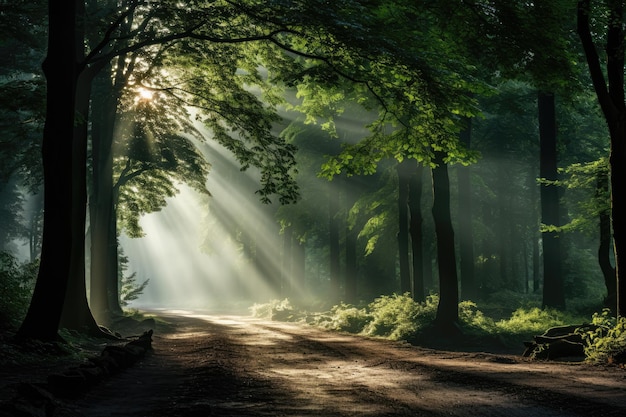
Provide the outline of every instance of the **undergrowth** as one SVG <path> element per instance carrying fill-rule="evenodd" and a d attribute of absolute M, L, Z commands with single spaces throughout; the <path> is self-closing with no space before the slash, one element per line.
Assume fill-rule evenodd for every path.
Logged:
<path fill-rule="evenodd" d="M 296 321 L 305 322 L 325 329 L 393 340 L 406 340 L 417 345 L 431 339 L 432 325 L 436 315 L 439 298 L 437 294 L 430 295 L 424 302 L 415 302 L 408 293 L 401 295 L 396 294 L 380 296 L 367 304 L 357 305 L 341 303 L 324 312 L 311 312 L 299 311 L 288 299 L 271 301 L 265 304 L 255 304 L 251 309 L 253 316 L 277 320 Z M 505 347 L 522 347 L 522 342 L 528 340 L 552 327 L 588 323 L 590 319 L 554 309 L 544 309 L 527 305 L 516 309 L 509 316 L 495 319 L 483 313 L 477 304 L 471 301 L 464 301 L 459 304 L 459 324 L 465 341 L 476 344 L 499 344 Z M 582 335 L 586 344 L 585 352 L 589 362 L 611 362 L 619 352 L 626 352 L 626 319 L 614 320 L 606 310 L 601 314 L 595 314 L 591 321 L 600 326 L 598 331 Z"/>
<path fill-rule="evenodd" d="M 6 252 L 0 252 L 0 328 L 9 329 L 13 329 L 17 328 L 26 314 L 30 301 L 37 275 L 38 267 L 38 262 L 26 263 L 21 263 L 13 256 Z"/>
<path fill-rule="evenodd" d="M 600 313 L 595 313 L 592 318 L 592 324 L 597 326 L 595 330 L 581 333 L 583 340 L 586 343 L 585 350 L 586 361 L 593 363 L 611 363 L 622 364 L 626 363 L 626 318 L 622 317 L 616 318 L 612 316 L 609 310 L 605 309 Z"/>

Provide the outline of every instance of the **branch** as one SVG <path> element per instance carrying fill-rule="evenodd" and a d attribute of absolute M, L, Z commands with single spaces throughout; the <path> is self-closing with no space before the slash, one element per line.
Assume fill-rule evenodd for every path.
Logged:
<path fill-rule="evenodd" d="M 616 115 L 616 110 L 612 104 L 600 63 L 599 57 L 591 35 L 589 22 L 590 6 L 590 0 L 579 0 L 577 7 L 577 31 L 581 41 L 585 54 L 593 85 L 599 102 L 604 113 L 607 117 Z"/>

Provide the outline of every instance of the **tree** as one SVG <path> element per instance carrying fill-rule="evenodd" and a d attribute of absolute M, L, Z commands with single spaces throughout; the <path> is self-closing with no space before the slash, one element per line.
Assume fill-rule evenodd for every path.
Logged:
<path fill-rule="evenodd" d="M 550 181 L 557 181 L 557 157 L 555 101 L 554 93 L 539 93 L 538 103 L 540 145 L 540 177 Z M 560 238 L 554 229 L 548 229 L 542 233 L 544 269 L 543 306 L 561 309 L 565 309 L 565 300 L 563 278 L 561 268 L 561 261 Z M 544 183 L 541 186 L 541 202 L 542 224 L 560 225 L 559 202 L 559 191 L 557 187 Z"/>
<path fill-rule="evenodd" d="M 83 245 L 84 225 L 79 224 L 85 217 L 81 214 L 73 223 L 72 214 L 78 214 L 84 200 L 84 179 L 75 174 L 83 172 L 86 161 L 74 153 L 83 143 L 74 144 L 74 113 L 76 109 L 76 94 L 79 78 L 86 69 L 96 69 L 108 61 L 131 51 L 184 38 L 197 37 L 205 41 L 236 43 L 271 39 L 273 33 L 247 34 L 242 38 L 222 40 L 203 33 L 199 25 L 189 31 L 187 9 L 156 9 L 175 11 L 171 27 L 155 38 L 151 31 L 140 31 L 133 44 L 116 48 L 110 46 L 116 31 L 129 15 L 142 6 L 142 2 L 132 2 L 117 17 L 104 33 L 102 41 L 81 60 L 84 41 L 82 32 L 77 22 L 84 23 L 84 16 L 76 14 L 84 12 L 84 2 L 77 2 L 67 6 L 49 4 L 49 31 L 48 54 L 43 66 L 48 85 L 47 110 L 43 146 L 45 197 L 44 235 L 41 268 L 30 309 L 19 333 L 19 337 L 35 337 L 49 340 L 55 338 L 70 273 L 84 274 L 84 258 L 79 255 L 77 247 Z M 225 128 L 214 120 L 210 125 L 216 132 L 216 139 L 229 143 L 245 166 L 261 164 L 263 189 L 260 196 L 267 201 L 273 193 L 282 194 L 285 199 L 295 198 L 297 191 L 291 178 L 292 150 L 270 134 L 270 121 L 245 114 L 236 121 L 257 127 L 252 135 L 244 133 L 236 140 L 229 136 Z M 255 30 L 253 25 L 243 24 L 244 31 Z M 247 149 L 248 141 L 261 145 Z M 148 12 L 148 22 L 156 15 Z M 237 112 L 237 106 L 231 106 L 230 111 Z M 201 19 L 212 14 L 207 12 Z M 45 301 L 50 296 L 52 301 Z"/>
<path fill-rule="evenodd" d="M 425 266 L 423 226 L 422 205 L 423 173 L 424 169 L 420 164 L 414 163 L 412 168 L 409 183 L 409 194 L 408 198 L 410 218 L 410 223 L 409 227 L 411 240 L 412 268 L 413 271 L 412 292 L 414 300 L 421 302 L 426 301 L 426 282 L 425 275 L 427 271 Z M 428 257 L 428 270 L 430 273 L 430 260 Z"/>
<path fill-rule="evenodd" d="M 409 167 L 412 161 L 408 160 L 404 160 L 396 166 L 398 181 L 398 230 L 397 235 L 399 258 L 400 280 L 400 292 L 403 294 L 407 292 L 413 294 L 411 281 L 409 242 L 410 219 L 409 216 L 409 184 L 410 172 Z"/>
<path fill-rule="evenodd" d="M 477 290 L 474 275 L 474 242 L 472 226 L 473 219 L 472 206 L 472 193 L 470 171 L 469 167 L 461 164 L 457 168 L 458 195 L 459 207 L 459 252 L 461 283 L 461 295 L 463 299 L 468 300 L 474 299 L 477 295 Z M 471 135 L 471 119 L 465 119 L 465 125 L 460 133 L 460 141 L 466 148 L 470 149 Z"/>
<path fill-rule="evenodd" d="M 71 262 L 73 233 L 71 216 L 73 199 L 72 178 L 74 165 L 73 154 L 74 115 L 76 86 L 80 70 L 76 60 L 77 30 L 77 2 L 72 1 L 67 3 L 49 2 L 48 11 L 48 51 L 42 67 L 47 80 L 46 117 L 43 135 L 42 155 L 44 171 L 44 221 L 43 242 L 40 268 L 29 310 L 16 336 L 20 338 L 33 338 L 43 340 L 55 340 L 65 298 L 65 293 L 71 269 Z"/>
<path fill-rule="evenodd" d="M 590 0 L 578 0 L 577 28 L 597 98 L 605 118 L 609 130 L 610 142 L 609 165 L 610 171 L 611 208 L 617 289 L 616 316 L 622 316 L 626 310 L 626 286 L 621 278 L 621 273 L 626 270 L 624 263 L 626 256 L 626 243 L 623 238 L 626 234 L 626 219 L 623 215 L 626 209 L 626 193 L 622 185 L 626 183 L 626 105 L 624 99 L 624 32 L 623 28 L 624 8 L 622 2 L 612 1 L 601 7 L 592 8 Z M 591 21 L 594 11 L 607 18 L 602 23 L 606 29 L 606 61 L 604 71 L 592 36 Z"/>
<path fill-rule="evenodd" d="M 450 215 L 450 197 L 448 172 L 443 153 L 439 152 L 435 155 L 436 166 L 431 169 L 432 176 L 433 200 L 432 212 L 437 236 L 437 258 L 439 267 L 440 297 L 435 323 L 442 332 L 454 334 L 459 331 L 458 326 L 458 304 L 459 300 L 456 258 L 454 247 L 454 232 Z"/>

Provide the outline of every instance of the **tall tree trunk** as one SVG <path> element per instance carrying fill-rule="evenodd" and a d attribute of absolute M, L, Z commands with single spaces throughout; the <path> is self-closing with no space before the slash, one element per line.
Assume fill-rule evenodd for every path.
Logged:
<path fill-rule="evenodd" d="M 608 87 L 592 37 L 589 22 L 590 0 L 578 0 L 578 32 L 586 57 L 591 77 L 596 94 L 608 126 L 610 137 L 610 153 L 609 158 L 611 194 L 611 217 L 613 228 L 613 239 L 616 273 L 617 300 L 616 307 L 616 316 L 622 316 L 626 310 L 626 283 L 622 283 L 620 275 L 626 268 L 624 261 L 626 257 L 626 219 L 622 213 L 626 213 L 626 190 L 624 186 L 626 182 L 626 105 L 624 99 L 624 33 L 622 25 L 624 10 L 623 2 L 616 1 L 607 3 L 609 20 L 608 18 L 606 49 L 606 71 L 608 82 Z"/>
<path fill-rule="evenodd" d="M 90 212 L 91 234 L 90 304 L 95 316 L 106 323 L 116 316 L 123 314 L 119 297 L 119 259 L 117 233 L 117 217 L 116 208 L 117 202 L 116 187 L 113 180 L 113 145 L 118 103 L 127 82 L 129 68 L 133 67 L 134 59 L 128 60 L 126 54 L 118 56 L 116 68 L 112 68 L 110 62 L 101 61 L 97 70 L 100 74 L 96 79 L 96 94 L 94 99 L 92 139 L 92 162 L 93 170 Z M 122 35 L 130 32 L 134 19 L 134 12 L 130 12 L 119 29 Z M 102 8 L 115 8 L 115 3 L 109 0 L 106 5 L 96 1 L 90 4 L 91 12 L 96 12 Z M 93 38 L 100 42 L 100 36 L 96 33 Z"/>
<path fill-rule="evenodd" d="M 329 193 L 328 207 L 329 225 L 329 245 L 330 279 L 330 291 L 329 298 L 333 301 L 337 301 L 341 300 L 340 287 L 340 237 L 338 211 L 339 211 L 339 202 L 337 196 Z"/>
<path fill-rule="evenodd" d="M 70 272 L 73 236 L 72 230 L 73 172 L 73 140 L 76 85 L 79 72 L 79 68 L 76 59 L 76 22 L 77 2 L 49 1 L 48 6 L 49 19 L 48 34 L 48 51 L 42 67 L 47 83 L 46 116 L 43 133 L 42 154 L 44 177 L 44 226 L 40 269 L 29 308 L 16 336 L 23 339 L 56 340 Z"/>
<path fill-rule="evenodd" d="M 410 166 L 413 161 L 405 159 L 396 166 L 398 181 L 398 229 L 397 236 L 399 260 L 400 280 L 400 294 L 411 293 L 411 280 L 409 260 L 409 217 L 408 204 L 409 188 Z"/>
<path fill-rule="evenodd" d="M 106 165 L 108 156 L 107 146 L 108 138 L 113 136 L 108 133 L 114 120 L 110 119 L 108 103 L 111 92 L 110 74 L 105 74 L 109 71 L 104 71 L 94 79 L 92 130 L 92 179 L 90 201 L 90 261 L 90 303 L 93 313 L 100 320 L 106 323 L 109 310 L 104 296 L 106 289 L 104 278 L 107 274 L 106 252 L 103 248 L 107 245 L 107 232 L 103 232 L 103 228 L 109 226 L 105 221 L 103 194 L 107 188 L 104 183 L 106 176 L 104 166 Z M 112 183 L 108 188 L 112 191 Z"/>
<path fill-rule="evenodd" d="M 62 314 L 60 323 L 60 327 L 79 331 L 96 336 L 100 335 L 101 331 L 96 322 L 88 305 L 86 287 L 85 254 L 85 234 L 87 203 L 87 177 L 86 173 L 89 101 L 91 81 L 92 77 L 88 68 L 81 73 L 78 80 L 76 99 L 76 125 L 74 130 L 73 171 L 72 230 L 73 237 L 72 244 L 72 257 L 69 280 Z"/>
<path fill-rule="evenodd" d="M 113 182 L 113 158 L 112 151 L 118 99 L 121 94 L 121 87 L 111 82 L 111 68 L 107 65 L 105 70 L 100 73 L 96 79 L 96 86 L 93 103 L 92 156 L 92 179 L 90 212 L 91 238 L 90 302 L 93 313 L 100 321 L 108 322 L 113 314 L 121 314 L 121 308 L 119 304 L 117 240 L 115 201 L 115 188 Z M 118 69 L 117 80 L 121 77 Z"/>
<path fill-rule="evenodd" d="M 539 91 L 538 98 L 539 131 L 540 139 L 540 177 L 550 181 L 557 181 L 557 155 L 555 97 L 553 93 Z M 543 306 L 561 309 L 565 308 L 564 283 L 562 273 L 560 240 L 556 231 L 544 231 L 542 235 L 544 276 L 543 297 Z M 559 189 L 554 185 L 541 184 L 541 202 L 542 224 L 560 226 L 559 203 Z"/>
<path fill-rule="evenodd" d="M 357 250 L 358 228 L 356 222 L 346 222 L 345 258 L 345 296 L 346 302 L 351 303 L 357 302 L 358 281 L 357 274 L 358 269 L 357 258 Z M 354 194 L 347 190 L 346 197 L 346 209 L 349 213 L 357 200 Z"/>
<path fill-rule="evenodd" d="M 530 197 L 529 212 L 529 228 L 528 233 L 531 244 L 531 249 L 532 263 L 531 267 L 532 293 L 539 293 L 541 279 L 540 268 L 541 264 L 540 257 L 539 243 L 540 223 L 538 206 L 539 208 L 538 197 L 539 191 L 536 185 L 537 173 L 530 173 L 528 176 L 528 185 Z"/>
<path fill-rule="evenodd" d="M 617 291 L 616 272 L 611 263 L 611 227 L 610 208 L 599 213 L 599 237 L 598 260 L 604 279 L 607 290 L 607 295 L 605 299 L 605 306 L 613 309 L 617 302 Z M 597 174 L 596 189 L 596 198 L 599 200 L 608 194 L 609 188 L 608 170 L 602 170 Z"/>
<path fill-rule="evenodd" d="M 451 219 L 450 202 L 450 189 L 448 169 L 444 161 L 444 153 L 436 152 L 434 161 L 436 165 L 432 170 L 433 200 L 432 212 L 434 221 L 437 241 L 437 256 L 439 272 L 440 290 L 440 298 L 435 323 L 437 328 L 444 333 L 455 333 L 459 332 L 458 323 L 458 304 L 459 300 L 457 271 L 454 240 L 454 233 Z"/>
<path fill-rule="evenodd" d="M 461 278 L 461 298 L 467 300 L 474 299 L 477 294 L 475 282 L 473 237 L 472 224 L 472 193 L 470 171 L 470 167 L 459 165 L 457 169 L 459 212 L 458 210 L 459 232 L 460 278 Z M 471 138 L 471 119 L 465 117 L 465 124 L 464 128 L 460 133 L 460 142 L 468 149 L 470 148 Z"/>
<path fill-rule="evenodd" d="M 292 293 L 299 299 L 306 295 L 306 270 L 305 266 L 306 248 L 305 243 L 294 233 L 292 245 L 292 278 Z"/>
<path fill-rule="evenodd" d="M 410 215 L 410 224 L 409 228 L 411 240 L 411 244 L 413 277 L 413 300 L 420 302 L 425 301 L 426 296 L 425 287 L 426 289 L 425 274 L 426 270 L 424 266 L 424 240 L 422 228 L 423 218 L 421 213 L 423 181 L 423 175 L 424 169 L 420 164 L 414 161 L 412 164 L 412 172 L 409 178 L 409 195 L 408 200 Z M 428 258 L 428 270 L 431 267 L 430 258 Z"/>
<path fill-rule="evenodd" d="M 291 283 L 293 278 L 292 273 L 292 254 L 293 226 L 288 226 L 284 228 L 282 238 L 282 254 L 281 277 L 281 297 L 290 297 L 292 292 L 292 287 Z"/>

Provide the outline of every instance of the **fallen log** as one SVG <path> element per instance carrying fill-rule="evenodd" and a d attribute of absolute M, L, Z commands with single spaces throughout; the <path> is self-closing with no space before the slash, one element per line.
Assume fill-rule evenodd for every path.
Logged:
<path fill-rule="evenodd" d="M 583 333 L 596 331 L 601 326 L 590 324 L 577 325 L 558 326 L 547 329 L 542 335 L 533 336 L 533 341 L 523 342 L 526 348 L 522 356 L 533 359 L 554 360 L 567 358 L 570 360 L 584 360 L 585 356 L 585 346 L 583 338 Z"/>

